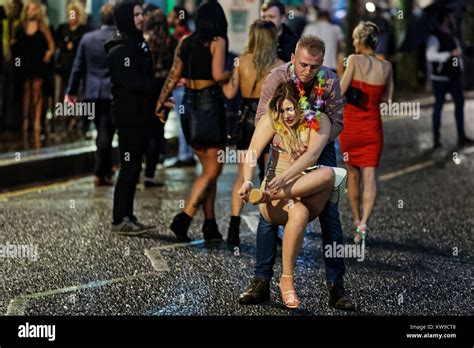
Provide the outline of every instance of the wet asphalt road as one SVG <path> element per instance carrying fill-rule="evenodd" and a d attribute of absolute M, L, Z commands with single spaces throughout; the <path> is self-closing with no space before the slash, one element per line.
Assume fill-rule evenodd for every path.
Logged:
<path fill-rule="evenodd" d="M 189 233 L 196 240 L 189 244 L 178 244 L 167 227 L 188 192 L 194 176 L 194 169 L 167 169 L 159 171 L 159 177 L 166 182 L 166 188 L 145 190 L 140 184 L 136 200 L 136 211 L 142 222 L 157 224 L 157 229 L 141 237 L 131 238 L 120 237 L 109 233 L 113 188 L 94 188 L 91 176 L 63 184 L 0 196 L 0 244 L 31 244 L 38 248 L 38 258 L 0 258 L 0 313 L 20 315 L 354 315 L 328 307 L 325 286 L 323 255 L 319 223 L 312 223 L 308 229 L 303 249 L 298 260 L 296 286 L 302 305 L 299 311 L 283 309 L 275 277 L 272 286 L 272 301 L 264 305 L 245 307 L 238 305 L 238 295 L 246 288 L 253 273 L 257 213 L 255 207 L 245 207 L 241 231 L 242 244 L 238 254 L 224 243 L 207 245 L 201 239 L 202 213 L 197 214 Z M 431 109 L 422 109 L 421 118 L 390 118 L 384 122 L 385 148 L 379 172 L 378 199 L 370 225 L 369 237 L 364 261 L 346 258 L 346 287 L 357 307 L 356 315 L 472 315 L 472 291 L 474 204 L 474 149 L 454 150 L 455 138 L 453 107 L 451 103 L 445 107 L 443 118 L 444 150 L 431 153 Z M 230 192 L 236 167 L 227 164 L 218 186 L 217 216 L 220 232 L 226 236 L 230 209 Z M 340 203 L 341 219 L 347 243 L 352 243 L 352 225 L 347 196 Z M 466 103 L 466 127 L 469 135 L 474 136 L 474 100 Z M 281 261 L 278 257 L 275 272 L 279 276 Z"/>

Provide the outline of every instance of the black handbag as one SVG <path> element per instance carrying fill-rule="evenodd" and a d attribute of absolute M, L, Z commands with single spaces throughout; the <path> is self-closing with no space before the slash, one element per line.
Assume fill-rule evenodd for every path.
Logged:
<path fill-rule="evenodd" d="M 351 86 L 350 85 L 345 94 L 345 96 L 347 103 L 357 106 L 362 96 L 363 92 L 361 89 Z"/>
<path fill-rule="evenodd" d="M 350 85 L 345 94 L 345 96 L 347 103 L 357 106 L 359 106 L 359 103 L 364 93 L 361 89 Z M 358 65 L 355 65 L 354 69 L 356 69 Z"/>

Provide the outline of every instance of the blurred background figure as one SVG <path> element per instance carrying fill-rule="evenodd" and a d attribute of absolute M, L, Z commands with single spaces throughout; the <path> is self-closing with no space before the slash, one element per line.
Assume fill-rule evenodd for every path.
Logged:
<path fill-rule="evenodd" d="M 343 56 L 344 42 L 344 35 L 340 26 L 336 24 L 332 24 L 330 21 L 330 15 L 329 11 L 323 9 L 318 12 L 317 20 L 313 23 L 309 23 L 305 28 L 302 35 L 314 35 L 319 37 L 324 41 L 326 50 L 324 58 L 324 65 L 337 73 L 338 61 L 339 56 Z"/>
<path fill-rule="evenodd" d="M 67 6 L 66 16 L 67 22 L 59 25 L 56 34 L 56 38 L 57 52 L 55 65 L 56 79 L 56 89 L 55 102 L 61 102 L 64 98 L 70 75 L 73 67 L 74 59 L 77 53 L 80 41 L 86 32 L 86 28 L 87 18 L 83 6 L 80 2 L 76 1 Z M 76 122 L 76 118 L 72 118 L 69 123 L 69 129 L 71 129 Z"/>
<path fill-rule="evenodd" d="M 156 9 L 149 14 L 145 16 L 144 32 L 144 36 L 149 46 L 153 60 L 155 87 L 153 105 L 157 102 L 162 89 L 173 64 L 174 55 L 178 42 L 169 32 L 167 19 L 163 11 Z M 148 140 L 149 141 L 146 153 L 146 166 L 144 183 L 145 187 L 159 187 L 164 185 L 154 180 L 155 176 L 156 167 L 159 161 L 164 159 L 165 149 L 164 124 L 155 115 L 153 111 L 149 119 L 149 124 L 147 128 L 149 133 Z"/>
<path fill-rule="evenodd" d="M 239 58 L 239 65 L 234 68 L 233 74 L 231 80 L 223 88 L 225 96 L 230 99 L 234 98 L 239 90 L 241 91 L 242 99 L 240 120 L 238 125 L 237 146 L 238 150 L 248 150 L 255 128 L 255 116 L 257 109 L 262 86 L 271 69 L 284 63 L 277 55 L 277 33 L 275 25 L 271 22 L 267 22 L 262 20 L 257 20 L 250 26 L 249 38 L 244 53 Z M 239 160 L 237 177 L 234 183 L 231 199 L 231 216 L 230 220 L 227 240 L 229 244 L 236 246 L 240 245 L 240 216 L 243 205 L 243 202 L 238 193 L 244 181 L 243 174 L 243 169 L 244 163 Z"/>
<path fill-rule="evenodd" d="M 169 14 L 168 17 L 168 23 L 171 31 L 175 39 L 179 41 L 185 36 L 186 36 L 192 33 L 189 27 L 189 14 L 187 10 L 183 7 L 179 6 L 175 6 Z"/>
<path fill-rule="evenodd" d="M 461 147 L 474 144 L 474 141 L 466 136 L 464 125 L 464 107 L 463 80 L 464 66 L 460 41 L 457 35 L 456 20 L 454 13 L 451 9 L 446 8 L 438 14 L 439 21 L 438 26 L 428 38 L 426 50 L 426 57 L 428 64 L 429 76 L 432 82 L 433 91 L 435 98 L 435 105 L 433 111 L 433 144 L 434 149 L 442 147 L 440 130 L 441 126 L 441 114 L 445 100 L 445 95 L 449 91 L 452 96 L 455 106 L 455 117 L 458 137 L 457 142 L 458 146 Z"/>
<path fill-rule="evenodd" d="M 47 72 L 47 67 L 54 55 L 55 49 L 55 45 L 52 34 L 49 28 L 49 21 L 45 16 L 39 2 L 35 0 L 29 0 L 23 9 L 20 21 L 14 30 L 13 43 L 13 55 L 14 59 L 18 59 L 19 65 L 13 65 L 18 69 L 23 85 L 23 131 L 24 139 L 27 139 L 30 122 L 30 113 L 32 110 L 33 116 L 35 133 L 41 132 L 41 120 L 43 104 L 43 82 Z"/>
<path fill-rule="evenodd" d="M 291 55 L 294 53 L 298 39 L 294 33 L 291 30 L 285 23 L 286 19 L 286 10 L 284 5 L 279 1 L 268 1 L 263 4 L 261 8 L 261 19 L 266 21 L 270 21 L 276 26 L 278 34 L 278 57 L 283 61 L 288 63 L 291 59 Z"/>
<path fill-rule="evenodd" d="M 173 97 L 175 104 L 174 108 L 179 120 L 181 126 L 179 132 L 179 143 L 178 160 L 171 167 L 180 167 L 195 166 L 196 162 L 194 158 L 194 152 L 191 146 L 187 142 L 183 130 L 181 122 L 181 108 L 186 81 L 185 79 L 181 79 L 173 91 Z M 183 7 L 175 6 L 168 16 L 168 23 L 173 36 L 178 42 L 186 36 L 190 35 L 192 33 L 189 27 L 189 12 Z"/>
<path fill-rule="evenodd" d="M 96 146 L 97 144 L 96 160 L 94 173 L 95 175 L 94 182 L 96 186 L 108 186 L 113 184 L 112 179 L 112 142 L 115 128 L 112 122 L 110 111 L 111 95 L 111 86 L 110 73 L 107 62 L 107 55 L 104 47 L 105 43 L 111 39 L 116 29 L 114 25 L 113 8 L 113 4 L 106 4 L 101 8 L 100 17 L 102 25 L 101 28 L 92 32 L 85 34 L 79 44 L 73 65 L 66 94 L 64 100 L 69 103 L 76 103 L 79 90 L 83 80 L 85 86 L 84 101 L 95 104 L 95 114 L 94 121 L 97 131 Z"/>
<path fill-rule="evenodd" d="M 340 136 L 340 142 L 343 155 L 348 171 L 348 194 L 356 231 L 354 239 L 355 243 L 365 242 L 367 231 L 367 223 L 372 213 L 376 197 L 376 182 L 375 171 L 379 164 L 383 146 L 383 130 L 379 104 L 392 99 L 393 87 L 392 66 L 390 62 L 376 58 L 375 51 L 379 37 L 379 29 L 373 22 L 360 22 L 353 32 L 353 43 L 356 54 L 348 56 L 348 64 L 341 81 L 341 94 L 345 94 L 351 89 L 358 89 L 361 93 L 357 100 L 349 100 L 344 109 L 344 128 Z M 360 217 L 361 206 L 360 192 L 361 176 L 363 184 L 362 217 Z"/>

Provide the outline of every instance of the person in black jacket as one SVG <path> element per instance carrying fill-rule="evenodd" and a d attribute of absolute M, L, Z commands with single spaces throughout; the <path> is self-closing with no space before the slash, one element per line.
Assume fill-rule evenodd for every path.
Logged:
<path fill-rule="evenodd" d="M 261 8 L 261 19 L 267 21 L 273 22 L 277 29 L 278 33 L 278 46 L 277 50 L 279 58 L 285 62 L 289 62 L 291 59 L 291 55 L 295 52 L 296 46 L 298 39 L 291 29 L 284 23 L 286 16 L 286 10 L 284 5 L 279 1 L 268 1 L 263 4 Z"/>
<path fill-rule="evenodd" d="M 147 118 L 152 117 L 154 104 L 153 97 L 154 84 L 152 59 L 149 48 L 143 37 L 143 8 L 136 2 L 120 2 L 115 6 L 114 13 L 115 21 L 118 32 L 114 38 L 105 44 L 111 76 L 112 88 L 112 119 L 118 131 L 120 160 L 121 167 L 115 189 L 114 196 L 112 231 L 120 234 L 129 235 L 141 234 L 154 227 L 141 224 L 133 214 L 134 197 L 141 169 L 142 161 L 147 146 Z"/>

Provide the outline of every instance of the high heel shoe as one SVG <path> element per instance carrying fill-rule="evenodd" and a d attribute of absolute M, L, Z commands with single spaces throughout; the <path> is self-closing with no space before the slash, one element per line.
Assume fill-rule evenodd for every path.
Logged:
<path fill-rule="evenodd" d="M 267 191 L 263 191 L 259 189 L 252 189 L 249 194 L 249 203 L 255 205 L 261 204 L 263 203 L 267 203 L 271 201 L 271 197 L 269 192 Z"/>
<path fill-rule="evenodd" d="M 367 228 L 366 224 L 360 224 L 356 225 L 356 233 L 354 237 L 354 243 L 358 244 L 362 243 L 365 243 L 367 232 Z"/>
<path fill-rule="evenodd" d="M 283 302 L 286 307 L 291 309 L 295 309 L 299 308 L 300 303 L 295 290 L 285 291 L 282 290 L 281 281 L 279 285 L 281 291 L 282 299 Z M 281 277 L 284 278 L 292 278 L 295 276 L 293 275 L 288 275 L 282 274 Z M 285 296 L 288 296 L 286 300 L 285 301 Z"/>
<path fill-rule="evenodd" d="M 335 204 L 340 200 L 342 194 L 346 193 L 347 191 L 347 177 L 348 173 L 346 169 L 344 168 L 336 167 L 332 167 L 333 170 L 335 175 L 333 191 L 330 198 L 330 201 Z"/>

